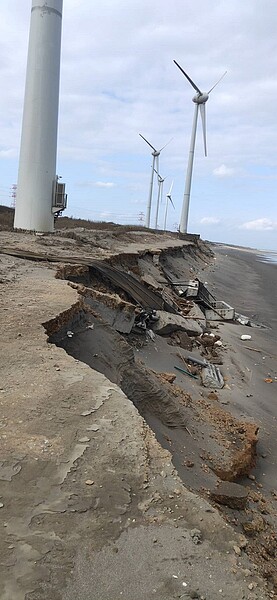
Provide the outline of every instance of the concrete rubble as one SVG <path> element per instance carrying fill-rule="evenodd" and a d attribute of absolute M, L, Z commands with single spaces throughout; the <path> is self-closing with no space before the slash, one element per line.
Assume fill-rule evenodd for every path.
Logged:
<path fill-rule="evenodd" d="M 184 331 L 190 336 L 195 336 L 200 335 L 204 331 L 197 321 L 193 319 L 189 320 L 179 315 L 174 315 L 167 312 L 158 310 L 157 315 L 159 319 L 152 327 L 154 332 L 158 334 L 167 336 L 176 331 Z"/>

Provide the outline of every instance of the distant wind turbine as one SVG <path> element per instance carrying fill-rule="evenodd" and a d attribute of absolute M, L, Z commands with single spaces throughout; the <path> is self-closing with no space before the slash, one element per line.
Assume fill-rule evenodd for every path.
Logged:
<path fill-rule="evenodd" d="M 155 229 L 158 229 L 158 221 L 160 204 L 162 203 L 163 189 L 163 185 L 166 178 L 162 178 L 156 169 L 153 170 L 156 172 L 158 181 L 158 193 L 156 209 L 155 225 Z"/>
<path fill-rule="evenodd" d="M 166 229 L 167 217 L 168 211 L 169 201 L 175 210 L 175 207 L 173 203 L 171 194 L 172 192 L 173 184 L 174 182 L 172 181 L 168 194 L 166 196 L 166 202 L 164 220 L 164 232 Z"/>
<path fill-rule="evenodd" d="M 197 93 L 195 95 L 192 100 L 195 104 L 195 108 L 193 122 L 190 146 L 188 163 L 184 196 L 183 204 L 180 223 L 180 233 L 187 233 L 189 207 L 191 186 L 192 175 L 194 155 L 196 135 L 197 123 L 199 107 L 202 121 L 205 157 L 207 154 L 206 131 L 206 114 L 205 105 L 208 99 L 210 93 L 222 79 L 226 75 L 227 70 L 208 92 L 202 92 L 188 75 L 176 61 L 173 61 L 190 83 Z"/>
<path fill-rule="evenodd" d="M 139 134 L 142 139 L 151 147 L 153 151 L 152 154 L 153 158 L 151 171 L 150 186 L 148 202 L 146 217 L 145 225 L 148 229 L 150 226 L 151 211 L 152 201 L 153 189 L 154 171 L 158 172 L 159 174 L 159 157 L 162 150 L 171 142 L 173 138 L 159 150 L 155 149 L 153 145 L 141 134 Z"/>

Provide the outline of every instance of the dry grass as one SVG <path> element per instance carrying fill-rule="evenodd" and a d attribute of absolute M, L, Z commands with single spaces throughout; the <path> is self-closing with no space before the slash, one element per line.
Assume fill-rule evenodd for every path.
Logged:
<path fill-rule="evenodd" d="M 13 226 L 14 214 L 14 209 L 9 207 L 0 205 L 0 230 L 2 230 L 7 231 L 12 230 Z"/>
<path fill-rule="evenodd" d="M 121 225 L 111 222 L 103 222 L 67 217 L 59 217 L 56 223 L 56 230 L 65 229 L 72 229 L 81 228 L 93 230 L 106 230 L 115 232 L 142 231 L 146 230 L 143 226 L 137 225 Z M 14 213 L 14 209 L 9 207 L 0 205 L 0 230 L 9 231 L 13 229 Z"/>

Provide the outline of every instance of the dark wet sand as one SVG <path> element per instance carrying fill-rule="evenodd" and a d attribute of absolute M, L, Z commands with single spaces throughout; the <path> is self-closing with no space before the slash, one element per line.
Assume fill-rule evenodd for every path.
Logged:
<path fill-rule="evenodd" d="M 253 419 L 260 426 L 257 467 L 254 472 L 266 491 L 270 491 L 277 488 L 277 451 L 276 436 L 277 414 L 277 265 L 258 261 L 258 252 L 232 248 L 225 246 L 215 246 L 216 261 L 206 274 L 206 279 L 209 288 L 219 300 L 221 299 L 234 306 L 236 310 L 267 326 L 269 329 L 260 329 L 231 324 L 222 324 L 219 328 L 222 339 L 226 341 L 229 357 L 229 366 L 224 368 L 225 374 L 229 374 L 230 391 L 229 396 L 230 407 L 237 414 Z M 247 333 L 253 337 L 250 342 L 241 342 L 240 335 Z M 272 378 L 274 383 L 266 383 L 265 378 Z"/>
<path fill-rule="evenodd" d="M 236 307 L 237 311 L 245 314 L 260 322 L 264 323 L 277 333 L 277 264 L 261 262 L 261 254 L 257 251 L 240 250 L 224 246 L 215 246 L 213 249 L 216 255 L 215 267 L 210 272 L 208 280 L 216 296 L 225 296 L 227 302 Z"/>

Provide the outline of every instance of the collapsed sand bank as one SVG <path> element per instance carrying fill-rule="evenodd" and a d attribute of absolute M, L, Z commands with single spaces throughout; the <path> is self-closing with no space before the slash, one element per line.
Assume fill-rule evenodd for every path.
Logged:
<path fill-rule="evenodd" d="M 55 271 L 45 266 L 6 257 L 1 257 L 1 267 L 5 286 L 2 290 L 3 310 L 2 380 L 4 433 L 1 440 L 4 466 L 11 476 L 2 479 L 1 518 L 5 533 L 1 550 L 2 567 L 1 592 L 3 599 L 28 600 L 55 598 L 87 598 L 88 592 L 98 598 L 128 596 L 130 588 L 134 600 L 158 593 L 161 600 L 178 597 L 184 590 L 183 581 L 194 597 L 211 599 L 244 597 L 264 599 L 268 595 L 244 553 L 245 539 L 226 525 L 218 513 L 204 500 L 187 491 L 173 469 L 170 454 L 160 446 L 134 406 L 116 385 L 78 360 L 71 358 L 61 349 L 47 343 L 42 324 L 56 321 L 56 315 L 61 315 L 58 330 L 63 323 L 63 315 L 72 318 L 73 307 L 79 302 L 77 292 L 64 281 L 54 279 Z M 195 544 L 192 531 L 199 529 L 202 543 Z M 106 580 L 108 568 L 116 574 L 111 582 Z M 189 445 L 193 436 L 186 432 Z M 125 569 L 128 555 L 133 558 Z M 239 548 L 239 555 L 232 549 Z M 200 269 L 205 265 L 202 258 Z"/>

